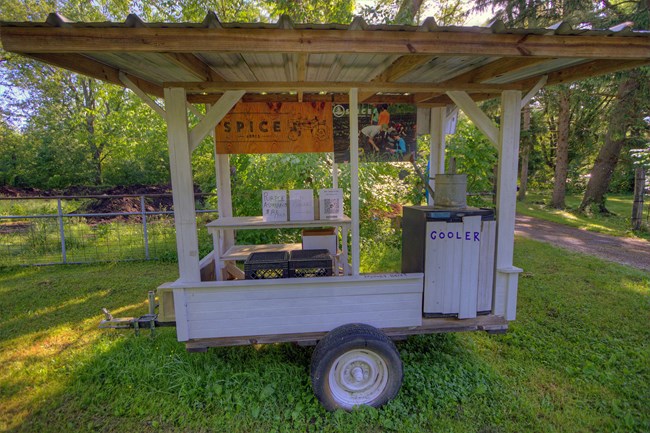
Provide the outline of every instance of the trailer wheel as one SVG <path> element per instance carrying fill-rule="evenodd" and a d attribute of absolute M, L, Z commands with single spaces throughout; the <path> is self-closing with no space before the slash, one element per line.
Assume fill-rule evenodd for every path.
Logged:
<path fill-rule="evenodd" d="M 365 405 L 375 407 L 381 406 L 396 396 L 401 386 L 403 374 L 401 360 L 394 344 L 387 336 L 374 327 L 363 324 L 348 324 L 337 328 L 328 333 L 317 345 L 312 356 L 311 367 L 311 376 L 313 391 L 320 402 L 328 410 L 344 409 L 349 410 L 356 406 Z"/>

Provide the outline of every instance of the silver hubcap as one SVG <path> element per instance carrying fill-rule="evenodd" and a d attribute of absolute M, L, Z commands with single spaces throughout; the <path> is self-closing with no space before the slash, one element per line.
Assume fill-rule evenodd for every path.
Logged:
<path fill-rule="evenodd" d="M 388 368 L 382 357 L 371 351 L 363 349 L 355 349 L 341 355 L 335 360 L 330 370 L 328 380 L 333 397 L 342 408 L 349 409 L 355 406 L 368 404 L 380 396 L 386 387 L 388 380 Z"/>

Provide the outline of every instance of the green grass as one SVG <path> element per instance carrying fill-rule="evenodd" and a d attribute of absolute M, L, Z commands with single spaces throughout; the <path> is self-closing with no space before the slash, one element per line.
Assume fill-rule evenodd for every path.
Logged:
<path fill-rule="evenodd" d="M 577 212 L 582 199 L 582 195 L 566 195 L 566 210 L 557 210 L 549 207 L 551 193 L 530 193 L 524 202 L 517 202 L 517 213 L 591 231 L 622 237 L 637 237 L 650 240 L 650 232 L 647 222 L 642 230 L 632 231 L 631 222 L 633 195 L 621 195 L 609 194 L 607 200 L 607 207 L 612 215 L 593 215 L 581 214 Z M 644 217 L 648 215 L 644 212 Z"/>
<path fill-rule="evenodd" d="M 518 316 L 507 335 L 476 333 L 419 336 L 397 343 L 404 363 L 405 381 L 397 398 L 380 410 L 366 408 L 350 413 L 324 411 L 311 394 L 308 373 L 312 349 L 286 344 L 209 349 L 207 353 L 190 354 L 176 341 L 174 329 L 160 329 L 155 338 L 134 336 L 131 331 L 98 330 L 99 308 L 105 306 L 118 315 L 135 315 L 146 312 L 146 292 L 163 282 L 176 279 L 177 271 L 174 263 L 130 263 L 0 269 L 0 431 L 31 432 L 222 432 L 282 431 L 369 432 L 646 432 L 650 430 L 650 326 L 650 274 L 523 239 L 517 239 L 515 264 L 526 270 L 521 277 Z M 382 251 L 382 260 L 397 261 L 395 252 Z"/>

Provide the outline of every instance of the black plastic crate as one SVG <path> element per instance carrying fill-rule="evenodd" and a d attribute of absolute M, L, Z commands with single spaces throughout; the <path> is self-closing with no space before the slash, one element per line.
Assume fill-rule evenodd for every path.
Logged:
<path fill-rule="evenodd" d="M 313 277 L 332 276 L 334 272 L 334 262 L 332 256 L 327 249 L 316 249 L 312 250 L 297 250 L 291 251 L 289 261 L 289 278 Z"/>
<path fill-rule="evenodd" d="M 257 252 L 250 254 L 244 264 L 245 279 L 265 279 L 288 278 L 288 267 L 289 253 L 285 252 Z"/>

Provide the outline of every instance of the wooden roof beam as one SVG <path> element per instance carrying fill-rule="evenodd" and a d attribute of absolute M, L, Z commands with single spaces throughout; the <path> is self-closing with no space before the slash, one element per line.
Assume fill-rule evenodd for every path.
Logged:
<path fill-rule="evenodd" d="M 298 94 L 280 93 L 282 94 L 272 93 L 263 95 L 258 93 L 248 93 L 242 97 L 242 102 L 298 102 Z M 316 93 L 303 93 L 303 102 L 330 102 L 343 104 L 347 104 L 349 100 L 347 93 L 329 93 L 324 95 Z M 375 95 L 365 102 L 370 103 L 398 103 L 411 104 L 415 103 L 414 95 Z M 208 104 L 213 103 L 219 99 L 222 93 L 212 93 L 208 94 L 187 94 L 187 102 Z"/>
<path fill-rule="evenodd" d="M 57 66 L 84 75 L 124 87 L 125 86 L 120 79 L 120 72 L 118 69 L 111 67 L 79 54 L 56 54 L 30 53 L 27 56 L 43 62 Z M 133 75 L 125 74 L 126 77 L 144 92 L 159 97 L 163 97 L 163 87 L 156 84 L 142 79 Z"/>
<path fill-rule="evenodd" d="M 650 37 L 642 35 L 636 37 L 536 35 L 507 34 L 475 32 L 435 32 L 361 31 L 304 29 L 300 30 L 176 28 L 127 28 L 45 27 L 14 27 L 4 25 L 0 34 L 5 51 L 28 53 L 141 52 L 176 52 L 183 53 L 206 52 L 233 53 L 251 52 L 284 53 L 365 53 L 415 55 L 455 55 L 509 57 L 555 57 L 613 59 L 650 59 Z"/>
<path fill-rule="evenodd" d="M 188 93 L 219 93 L 229 90 L 245 90 L 249 92 L 282 92 L 299 91 L 317 93 L 321 91 L 336 92 L 344 92 L 348 89 L 355 88 L 376 92 L 391 93 L 444 92 L 452 90 L 460 90 L 468 92 L 491 93 L 496 93 L 506 90 L 522 90 L 522 84 L 510 84 L 486 85 L 469 83 L 456 86 L 446 84 L 428 83 L 381 83 L 359 82 L 200 82 L 166 82 L 163 87 L 184 87 Z"/>
<path fill-rule="evenodd" d="M 371 80 L 372 83 L 379 83 L 394 82 L 408 73 L 433 59 L 435 57 L 428 55 L 410 55 L 400 57 L 396 60 L 386 69 Z M 369 91 L 359 92 L 359 102 L 364 102 L 369 98 L 375 94 L 375 92 Z"/>
<path fill-rule="evenodd" d="M 193 54 L 185 53 L 164 53 L 165 57 L 177 66 L 187 71 L 202 81 L 226 81 L 222 76 L 212 69 L 202 60 Z"/>
<path fill-rule="evenodd" d="M 519 58 L 508 57 L 506 58 L 501 58 L 483 66 L 476 68 L 445 81 L 447 83 L 453 84 L 466 83 L 481 83 L 511 73 L 551 60 L 550 58 L 541 57 L 537 58 Z"/>

